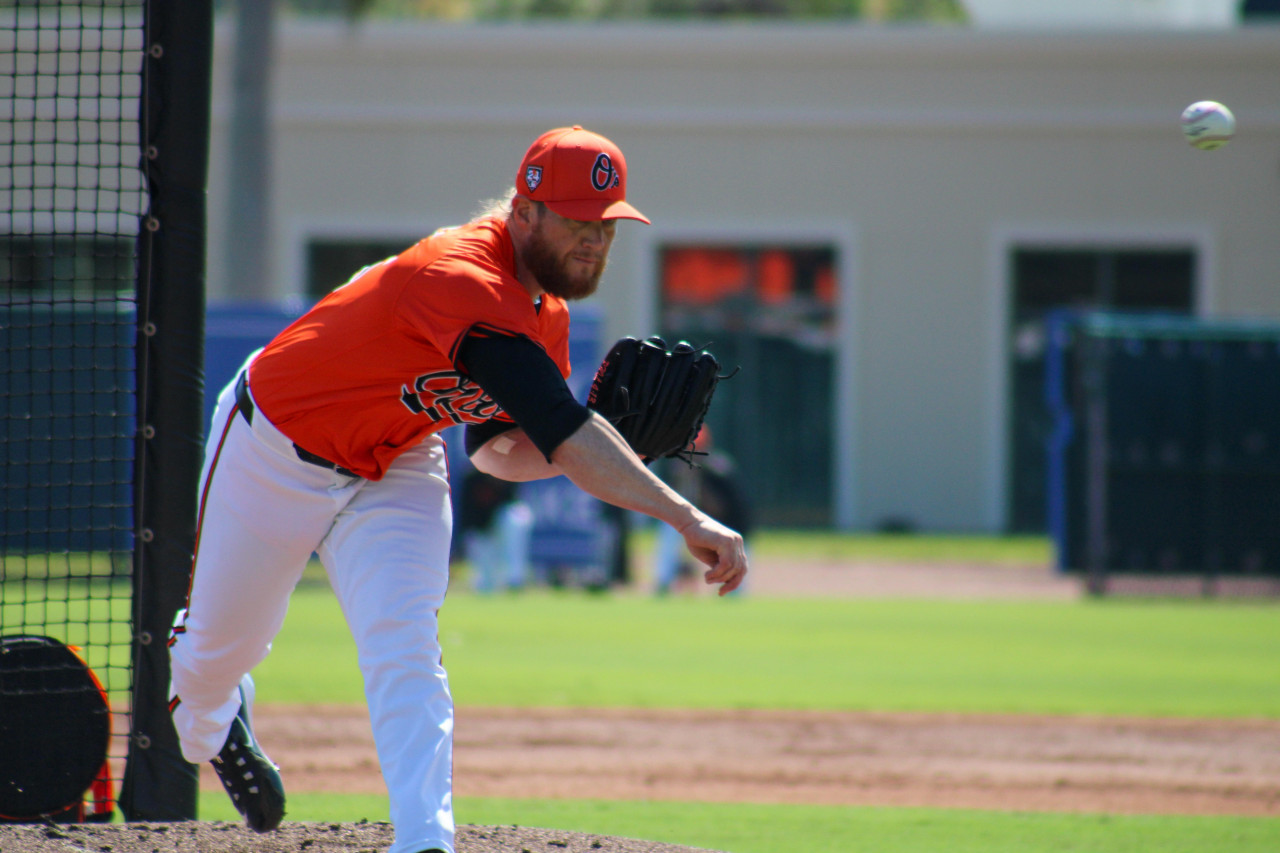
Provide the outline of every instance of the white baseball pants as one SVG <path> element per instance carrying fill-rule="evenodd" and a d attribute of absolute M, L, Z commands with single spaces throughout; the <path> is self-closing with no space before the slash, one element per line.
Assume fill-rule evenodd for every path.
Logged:
<path fill-rule="evenodd" d="M 299 459 L 291 441 L 257 410 L 251 427 L 235 409 L 234 382 L 220 394 L 207 447 L 202 476 L 196 554 L 188 608 L 171 649 L 172 693 L 181 700 L 173 715 L 185 759 L 199 764 L 215 756 L 223 745 L 239 705 L 237 688 L 244 676 L 266 657 L 285 617 L 289 598 L 313 552 L 319 554 L 356 644 L 379 761 L 388 790 L 396 841 L 387 853 L 410 853 L 435 847 L 454 852 L 452 801 L 453 706 L 439 646 L 437 616 L 446 594 L 452 519 L 444 442 L 435 435 L 399 457 L 379 482 L 346 476 Z"/>

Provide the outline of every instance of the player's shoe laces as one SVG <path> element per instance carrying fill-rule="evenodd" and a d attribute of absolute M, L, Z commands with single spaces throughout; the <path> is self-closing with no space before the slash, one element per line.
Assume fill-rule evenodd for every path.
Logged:
<path fill-rule="evenodd" d="M 222 750 L 211 761 L 221 781 L 238 811 L 244 816 L 249 827 L 258 832 L 268 832 L 277 828 L 284 817 L 285 795 L 282 780 L 277 767 L 260 748 L 253 735 L 250 721 L 251 689 L 247 692 L 242 684 L 240 689 L 241 704 Z"/>

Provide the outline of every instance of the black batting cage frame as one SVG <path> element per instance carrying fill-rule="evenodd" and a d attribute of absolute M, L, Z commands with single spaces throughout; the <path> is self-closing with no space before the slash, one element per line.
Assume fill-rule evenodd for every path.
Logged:
<path fill-rule="evenodd" d="M 0 635 L 44 637 L 71 646 L 96 675 L 114 723 L 108 764 L 119 810 L 127 821 L 176 821 L 196 818 L 198 767 L 183 760 L 168 709 L 169 669 L 167 641 L 174 615 L 185 603 L 196 536 L 197 492 L 203 449 L 206 212 L 214 0 L 20 0 L 0 11 L 0 149 L 0 529 Z M 0 665 L 0 698 L 41 689 L 41 674 L 14 676 Z M 25 737 L 20 727 L 41 722 L 7 720 L 0 739 Z M 0 760 L 0 789 L 23 770 Z M 0 759 L 14 752 L 0 742 Z"/>
<path fill-rule="evenodd" d="M 198 770 L 182 758 L 168 708 L 169 669 L 167 639 L 175 612 L 185 604 L 196 534 L 197 490 L 203 451 L 204 336 L 207 172 L 209 143 L 213 25 L 213 0 L 146 0 L 141 120 L 142 162 L 150 203 L 139 233 L 138 272 L 138 325 L 136 349 L 138 430 L 134 467 L 135 531 L 132 620 L 134 681 L 129 748 L 119 808 L 128 820 L 163 821 L 196 818 Z"/>

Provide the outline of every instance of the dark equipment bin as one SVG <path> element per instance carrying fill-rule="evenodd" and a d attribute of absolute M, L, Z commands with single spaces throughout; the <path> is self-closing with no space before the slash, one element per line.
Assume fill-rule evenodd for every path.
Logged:
<path fill-rule="evenodd" d="M 1210 321 L 1174 316 L 1061 312 L 1050 317 L 1046 385 L 1054 425 L 1049 446 L 1049 523 L 1061 570 L 1087 573 L 1091 589 L 1100 592 L 1109 573 L 1280 577 L 1280 326 L 1242 321 Z"/>

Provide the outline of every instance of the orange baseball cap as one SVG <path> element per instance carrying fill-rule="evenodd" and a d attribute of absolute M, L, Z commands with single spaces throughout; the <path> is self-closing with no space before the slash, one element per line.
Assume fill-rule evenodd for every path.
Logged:
<path fill-rule="evenodd" d="M 649 224 L 650 220 L 625 200 L 627 178 L 625 158 L 619 148 L 607 138 L 575 126 L 551 130 L 541 135 L 530 147 L 525 155 L 516 178 L 517 193 L 544 204 L 554 212 L 567 218 L 586 221 L 628 218 Z"/>

